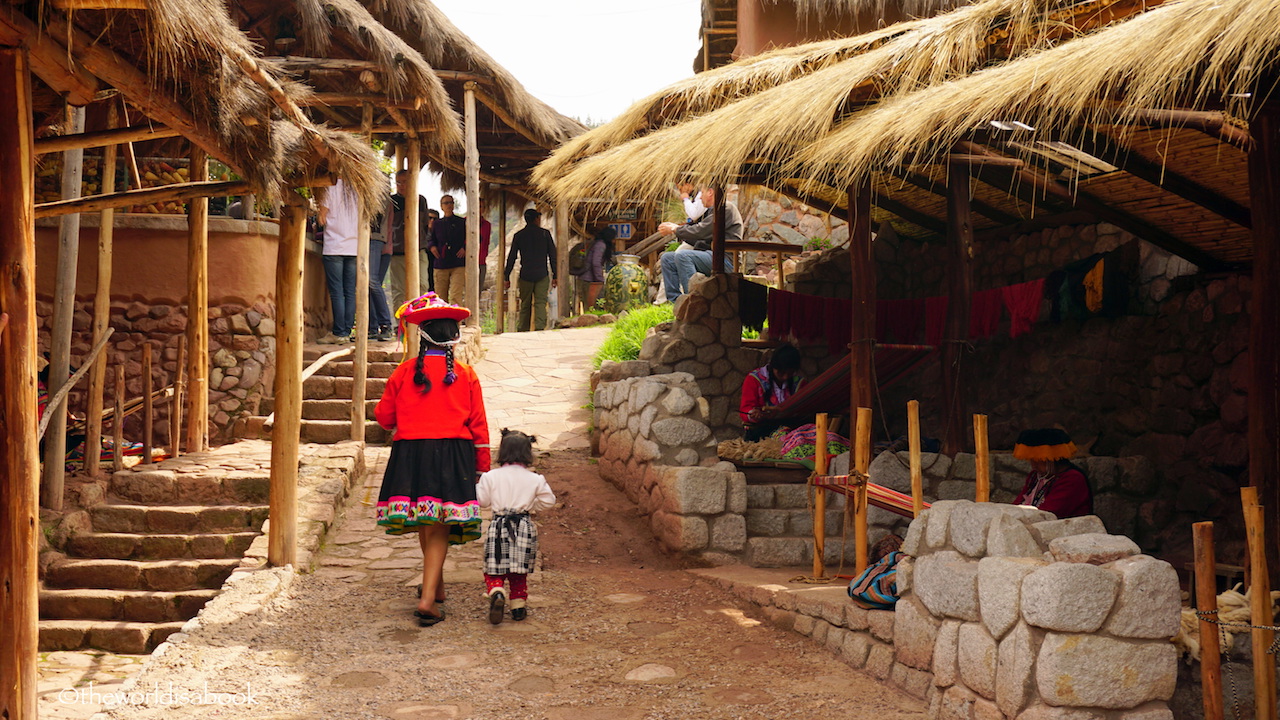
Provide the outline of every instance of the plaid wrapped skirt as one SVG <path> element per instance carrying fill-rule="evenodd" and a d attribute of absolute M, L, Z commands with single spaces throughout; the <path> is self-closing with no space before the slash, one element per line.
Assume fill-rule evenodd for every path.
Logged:
<path fill-rule="evenodd" d="M 538 537 L 536 525 L 527 513 L 519 513 L 495 511 L 485 536 L 484 573 L 493 576 L 509 574 L 528 574 L 534 570 L 538 545 Z"/>

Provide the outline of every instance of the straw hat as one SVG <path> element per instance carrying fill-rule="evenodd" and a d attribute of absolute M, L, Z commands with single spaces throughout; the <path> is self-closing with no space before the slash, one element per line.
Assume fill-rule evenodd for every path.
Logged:
<path fill-rule="evenodd" d="M 1069 458 L 1077 452 L 1077 448 L 1065 431 L 1057 428 L 1041 428 L 1022 431 L 1017 439 L 1013 453 L 1016 458 L 1033 461 L 1054 461 Z"/>

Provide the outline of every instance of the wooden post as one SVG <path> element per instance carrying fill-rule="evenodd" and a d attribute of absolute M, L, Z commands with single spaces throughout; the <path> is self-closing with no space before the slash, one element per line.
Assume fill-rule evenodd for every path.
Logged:
<path fill-rule="evenodd" d="M 78 259 L 80 220 L 79 213 L 62 216 L 59 226 L 59 242 L 52 327 L 51 331 L 47 389 L 51 396 L 57 393 L 70 377 L 72 319 L 75 309 L 75 294 Z M 52 414 L 45 446 L 41 500 L 42 506 L 55 510 L 62 509 L 65 470 L 67 415 L 66 402 L 46 407 L 45 412 Z M 80 196 L 83 165 L 83 148 L 76 148 L 63 152 L 62 197 L 68 199 Z M 85 111 L 83 107 L 67 107 L 67 134 L 83 132 Z"/>
<path fill-rule="evenodd" d="M 571 311 L 570 306 L 571 297 L 570 290 L 572 276 L 568 273 L 569 261 L 569 251 L 572 244 L 569 217 L 569 206 L 567 202 L 561 200 L 556 206 L 554 218 L 555 232 L 555 240 L 557 251 L 557 266 L 560 279 L 557 290 L 557 309 L 554 320 L 559 320 L 568 316 Z"/>
<path fill-rule="evenodd" d="M 848 192 L 850 232 L 852 304 L 850 408 L 868 408 L 872 406 L 874 389 L 872 384 L 875 328 L 876 279 L 873 263 L 871 229 L 871 194 L 869 182 L 863 181 Z"/>
<path fill-rule="evenodd" d="M 421 222 L 419 203 L 419 175 L 422 169 L 420 140 L 416 136 L 408 139 L 407 166 L 408 171 L 404 211 L 405 302 L 421 296 L 423 283 L 419 272 L 419 238 Z M 405 346 L 410 356 L 417 356 L 419 348 L 419 339 L 417 329 L 409 325 L 405 332 Z"/>
<path fill-rule="evenodd" d="M 912 400 L 907 403 L 908 421 L 909 463 L 911 482 L 913 506 L 913 517 L 918 517 L 923 510 L 923 486 L 920 429 L 919 420 L 919 401 Z"/>
<path fill-rule="evenodd" d="M 962 418 L 965 405 L 963 385 L 957 374 L 963 350 L 962 343 L 968 338 L 971 288 L 971 252 L 973 240 L 973 231 L 970 207 L 970 184 L 969 165 L 952 161 L 947 164 L 947 205 L 948 211 L 947 234 L 948 245 L 947 286 L 948 300 L 943 349 L 941 355 L 945 427 L 943 433 L 942 452 L 953 457 L 962 449 Z"/>
<path fill-rule="evenodd" d="M 495 296 L 494 300 L 496 332 L 500 334 L 505 332 L 505 328 L 507 301 L 507 284 L 505 276 L 505 270 L 507 247 L 507 223 L 508 201 L 506 190 L 501 190 L 499 194 L 498 225 L 497 229 L 498 241 L 498 264 L 495 281 Z"/>
<path fill-rule="evenodd" d="M 370 290 L 370 257 L 369 253 L 371 212 L 360 200 L 358 214 L 359 219 L 357 251 L 356 300 L 354 329 L 355 335 L 355 355 L 353 359 L 353 378 L 350 414 L 350 439 L 358 441 L 365 441 L 366 419 L 366 389 L 368 374 L 368 345 Z"/>
<path fill-rule="evenodd" d="M 141 363 L 143 402 L 143 422 L 144 422 L 142 463 L 151 465 L 154 434 L 152 360 L 152 345 L 150 341 L 143 342 Z"/>
<path fill-rule="evenodd" d="M 465 279 L 466 305 L 471 312 L 467 320 L 467 325 L 478 328 L 480 323 L 479 302 L 480 289 L 479 278 L 479 268 L 484 259 L 480 257 L 480 245 L 481 205 L 479 170 L 480 161 L 477 143 L 476 112 L 476 82 L 470 80 L 464 84 L 464 118 L 465 152 L 464 163 L 467 203 L 465 260 L 466 264 Z"/>
<path fill-rule="evenodd" d="M 814 536 L 812 565 L 814 578 L 823 578 L 825 574 L 825 545 L 826 529 L 825 525 L 826 505 L 826 489 L 820 486 L 815 488 L 814 510 L 812 519 Z M 815 457 L 815 475 L 822 476 L 827 474 L 828 460 L 827 449 L 828 427 L 828 414 L 819 412 L 816 416 Z"/>
<path fill-rule="evenodd" d="M 174 391 L 170 403 L 170 456 L 176 458 L 181 455 L 182 415 L 185 385 L 186 349 L 186 336 L 178 336 L 178 353 L 175 367 L 173 383 Z"/>
<path fill-rule="evenodd" d="M 276 275 L 277 318 L 276 325 L 275 413 L 272 435 L 269 501 L 268 562 L 274 566 L 294 565 L 297 560 L 297 474 L 301 420 L 303 316 L 302 292 L 306 213 L 302 205 L 296 202 L 282 207 L 282 213 Z"/>
<path fill-rule="evenodd" d="M 207 273 L 208 255 L 208 198 L 196 198 L 188 202 L 188 291 L 187 314 L 188 363 L 187 452 L 203 452 L 207 450 L 209 415 L 208 401 L 209 389 L 209 334 Z M 203 180 L 207 178 L 207 154 L 198 146 L 192 143 L 190 159 L 190 180 Z"/>
<path fill-rule="evenodd" d="M 1256 628 L 1251 631 L 1256 718 L 1274 718 L 1277 711 L 1276 660 L 1268 651 L 1274 639 L 1274 630 L 1262 628 L 1274 623 L 1267 566 L 1264 511 L 1258 500 L 1257 487 L 1243 487 L 1241 491 L 1252 583 L 1248 587 L 1251 615 L 1250 623 Z"/>
<path fill-rule="evenodd" d="M 113 254 L 114 208 L 101 211 L 98 235 L 97 276 L 94 298 L 93 321 L 93 343 L 97 342 L 107 330 L 109 322 Z M 87 410 L 87 422 L 85 444 L 85 471 L 88 476 L 95 477 L 100 470 L 102 424 L 107 358 L 105 353 L 95 360 L 90 376 Z M 101 194 L 115 193 L 115 179 L 118 150 L 116 144 L 104 147 L 102 164 L 100 170 Z M 109 101 L 107 113 L 108 129 L 118 127 L 117 104 Z"/>
<path fill-rule="evenodd" d="M 1222 720 L 1224 708 L 1221 670 L 1220 637 L 1219 626 L 1214 622 L 1218 620 L 1215 547 L 1212 522 L 1193 523 L 1193 541 L 1195 564 L 1195 607 L 1200 615 L 1199 626 L 1202 694 L 1205 720 Z"/>
<path fill-rule="evenodd" d="M 990 502 L 990 465 L 988 423 L 988 417 L 983 414 L 973 414 L 973 426 L 975 443 L 976 487 L 975 494 L 976 502 Z"/>
<path fill-rule="evenodd" d="M 39 462 L 37 435 L 37 372 L 36 368 L 37 326 L 35 300 L 34 162 L 30 71 L 25 49 L 0 47 L 0 97 L 11 98 L 0 106 L 0 215 L 0 311 L 8 316 L 8 324 L 0 338 L 0 716 L 20 720 L 37 719 L 38 604 Z"/>
<path fill-rule="evenodd" d="M 1280 104 L 1272 100 L 1263 102 L 1248 124 L 1254 143 L 1248 157 L 1249 188 L 1253 254 L 1250 311 L 1248 420 L 1249 484 L 1256 487 L 1270 516 L 1266 529 L 1269 569 L 1275 580 L 1280 581 L 1280 394 L 1277 376 L 1280 371 L 1277 330 L 1280 325 Z"/>
<path fill-rule="evenodd" d="M 724 186 L 718 185 L 713 188 L 714 195 L 713 208 L 713 224 L 711 274 L 712 276 L 724 273 L 723 267 L 725 258 L 726 227 Z"/>
<path fill-rule="evenodd" d="M 125 378 L 125 370 L 123 364 L 119 363 L 115 366 L 115 387 L 113 421 L 113 471 L 123 470 L 123 447 L 124 441 L 123 436 L 124 408 L 126 389 Z"/>
<path fill-rule="evenodd" d="M 854 463 L 858 473 L 865 477 L 868 472 L 871 459 L 872 409 L 860 406 L 857 410 L 857 421 L 854 457 Z M 861 574 L 866 568 L 868 564 L 867 489 L 865 484 L 860 484 L 856 492 L 855 533 L 856 561 L 856 574 Z"/>

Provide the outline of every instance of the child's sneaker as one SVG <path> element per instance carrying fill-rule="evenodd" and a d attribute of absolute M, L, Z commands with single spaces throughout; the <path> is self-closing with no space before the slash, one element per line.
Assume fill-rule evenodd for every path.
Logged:
<path fill-rule="evenodd" d="M 511 616 L 513 621 L 521 621 L 525 620 L 527 616 L 526 601 L 522 598 L 520 599 L 513 599 L 511 602 Z"/>
<path fill-rule="evenodd" d="M 500 587 L 495 587 L 488 592 L 490 604 L 488 618 L 490 623 L 496 625 L 502 623 L 506 602 L 506 595 L 504 590 Z M 513 609 L 513 620 L 516 615 Z"/>

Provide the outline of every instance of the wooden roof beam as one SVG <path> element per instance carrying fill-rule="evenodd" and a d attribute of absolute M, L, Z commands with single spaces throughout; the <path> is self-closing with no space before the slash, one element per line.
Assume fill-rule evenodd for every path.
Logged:
<path fill-rule="evenodd" d="M 142 125 L 99 131 L 39 138 L 35 140 L 35 154 L 44 154 L 63 151 L 68 149 L 104 147 L 119 144 L 177 137 L 180 133 L 170 128 L 160 125 Z"/>
<path fill-rule="evenodd" d="M 502 122 L 539 147 L 549 150 L 554 149 L 555 144 L 548 142 L 537 135 L 503 108 L 497 100 L 476 86 L 474 90 L 477 99 L 483 104 Z"/>
<path fill-rule="evenodd" d="M 421 98 L 413 98 L 398 100 L 392 100 L 384 94 L 374 93 L 355 93 L 317 92 L 299 100 L 298 105 L 303 106 L 315 106 L 322 105 L 352 107 L 360 107 L 367 103 L 372 104 L 379 108 L 416 110 L 422 108 L 423 102 Z"/>
<path fill-rule="evenodd" d="M 904 169 L 899 169 L 892 174 L 909 184 L 933 194 L 946 197 L 945 183 Z M 985 217 L 1003 225 L 1017 223 L 1019 219 L 979 200 L 971 198 L 970 205 L 972 209 Z"/>
<path fill-rule="evenodd" d="M 521 181 L 507 178 L 487 173 L 482 171 L 479 176 L 482 181 L 504 186 L 503 189 L 520 192 L 520 188 L 524 187 Z M 430 154 L 429 157 L 442 166 L 455 172 L 466 175 L 461 165 L 456 163 L 442 155 Z"/>
<path fill-rule="evenodd" d="M 39 218 L 112 209 L 163 202 L 188 200 L 194 198 L 244 194 L 252 191 L 252 185 L 246 181 L 204 181 L 169 185 L 138 190 L 131 190 L 44 203 L 35 205 L 35 217 Z"/>
<path fill-rule="evenodd" d="M 42 30 L 16 7 L 8 6 L 0 14 L 0 45 L 24 46 L 28 49 L 31 70 L 56 92 L 64 95 L 70 104 L 80 106 L 93 102 L 101 85 L 98 78 L 91 73 L 47 32 Z"/>

